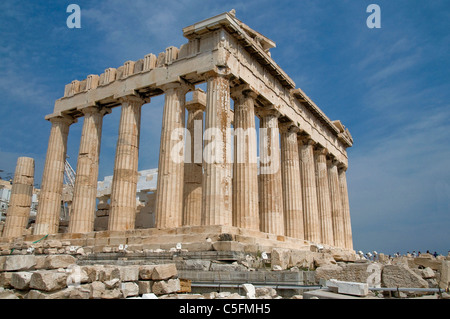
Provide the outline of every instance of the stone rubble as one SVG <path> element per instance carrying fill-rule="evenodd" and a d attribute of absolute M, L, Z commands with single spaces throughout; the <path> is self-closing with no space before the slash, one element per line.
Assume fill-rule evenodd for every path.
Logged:
<path fill-rule="evenodd" d="M 3 249 L 0 258 L 0 298 L 43 299 L 58 299 L 63 298 L 86 299 L 146 298 L 179 299 L 271 299 L 282 298 L 274 288 L 262 287 L 243 282 L 239 293 L 228 291 L 201 293 L 191 293 L 191 282 L 179 277 L 179 270 L 207 272 L 212 271 L 225 274 L 236 272 L 259 272 L 263 271 L 267 273 L 302 272 L 314 274 L 307 283 L 317 285 L 331 280 L 349 283 L 367 283 L 369 288 L 368 297 L 389 297 L 393 296 L 407 298 L 434 294 L 439 298 L 446 298 L 445 290 L 449 288 L 450 278 L 450 256 L 435 256 L 424 254 L 419 257 L 405 257 L 389 258 L 381 253 L 377 261 L 363 259 L 346 251 L 339 252 L 326 250 L 298 251 L 282 248 L 275 248 L 267 253 L 246 254 L 244 258 L 233 262 L 215 260 L 174 258 L 178 252 L 169 254 L 173 262 L 158 264 L 141 264 L 142 260 L 136 264 L 119 263 L 99 265 L 77 264 L 84 257 L 94 252 L 79 254 L 81 247 L 71 247 L 69 242 L 50 240 L 32 244 L 17 242 L 10 245 L 15 249 Z M 370 287 L 435 288 L 442 288 L 442 293 L 426 292 L 408 292 L 393 293 L 378 291 L 370 291 Z M 130 250 L 119 253 L 123 260 L 127 260 L 126 256 L 139 256 L 139 252 Z M 168 250 L 158 249 L 150 252 L 167 258 Z M 288 298 L 302 299 L 302 295 L 298 294 Z M 50 254 L 52 248 L 63 254 Z M 107 256 L 112 253 L 100 253 L 95 254 Z M 30 246 L 36 249 L 30 251 Z"/>
<path fill-rule="evenodd" d="M 76 259 L 69 255 L 50 255 L 46 256 L 24 255 L 1 256 L 0 263 L 0 299 L 65 299 L 69 298 L 78 299 L 112 299 L 136 297 L 151 294 L 159 297 L 163 295 L 176 293 L 180 291 L 181 287 L 176 268 L 174 264 L 145 265 L 136 265 L 122 266 L 110 265 L 76 266 Z"/>

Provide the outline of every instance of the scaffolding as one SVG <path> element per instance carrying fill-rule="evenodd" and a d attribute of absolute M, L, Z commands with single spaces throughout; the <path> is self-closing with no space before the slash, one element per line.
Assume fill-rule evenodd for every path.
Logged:
<path fill-rule="evenodd" d="M 70 164 L 66 158 L 65 162 L 64 173 L 64 177 L 63 196 L 61 204 L 61 208 L 60 221 L 69 221 L 70 210 L 73 194 L 75 182 L 76 175 L 75 171 Z"/>
<path fill-rule="evenodd" d="M 64 184 L 69 185 L 73 190 L 73 188 L 75 184 L 75 180 L 76 174 L 74 170 L 67 160 L 66 158 L 65 162 L 64 175 Z"/>

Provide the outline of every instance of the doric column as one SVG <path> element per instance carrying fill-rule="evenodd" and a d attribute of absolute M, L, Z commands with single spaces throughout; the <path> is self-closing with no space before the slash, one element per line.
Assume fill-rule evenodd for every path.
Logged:
<path fill-rule="evenodd" d="M 232 187 L 231 164 L 230 108 L 230 84 L 227 76 L 215 73 L 211 73 L 207 75 L 207 91 L 204 140 L 205 141 L 203 161 L 203 180 L 202 225 L 232 225 Z"/>
<path fill-rule="evenodd" d="M 321 242 L 320 224 L 318 210 L 316 186 L 315 167 L 313 150 L 315 142 L 308 137 L 302 135 L 299 140 L 299 146 L 300 162 L 302 186 L 303 204 L 305 239 L 317 243 Z"/>
<path fill-rule="evenodd" d="M 183 225 L 188 226 L 201 225 L 202 197 L 202 183 L 203 175 L 202 168 L 203 146 L 203 114 L 206 104 L 206 94 L 199 89 L 193 92 L 193 99 L 185 104 L 188 112 L 186 128 L 188 133 L 186 140 L 186 161 L 184 165 L 184 188 L 183 195 L 184 199 L 183 218 Z"/>
<path fill-rule="evenodd" d="M 170 228 L 182 226 L 183 203 L 184 151 L 185 110 L 185 96 L 189 88 L 188 86 L 177 83 L 172 83 L 161 87 L 165 92 L 165 100 L 162 123 L 160 147 L 158 171 L 157 191 L 155 209 L 156 213 L 155 222 L 157 228 Z"/>
<path fill-rule="evenodd" d="M 349 249 L 353 249 L 352 231 L 349 205 L 348 192 L 346 176 L 346 168 L 347 167 L 343 166 L 338 168 L 339 181 L 341 197 L 342 206 L 343 214 L 344 239 L 345 244 L 345 248 Z"/>
<path fill-rule="evenodd" d="M 321 243 L 334 246 L 332 215 L 331 210 L 330 194 L 328 178 L 327 162 L 326 155 L 328 150 L 320 146 L 318 146 L 314 153 L 315 157 L 316 182 L 319 217 L 321 230 Z"/>
<path fill-rule="evenodd" d="M 26 228 L 30 214 L 33 193 L 34 177 L 35 163 L 33 158 L 23 157 L 19 157 L 17 161 L 10 197 L 9 205 L 7 212 L 5 227 L 3 231 L 3 237 L 18 237 L 22 236 Z"/>
<path fill-rule="evenodd" d="M 111 189 L 111 199 L 110 212 L 108 224 L 108 229 L 114 231 L 135 229 L 136 205 L 136 197 L 138 174 L 139 139 L 140 135 L 141 106 L 147 102 L 136 96 L 125 96 L 120 99 L 121 105 L 121 114 L 115 159 L 113 179 Z"/>
<path fill-rule="evenodd" d="M 52 124 L 44 169 L 39 197 L 38 211 L 34 228 L 34 234 L 54 234 L 58 232 L 60 212 L 61 212 L 61 205 L 64 176 L 64 172 L 67 148 L 67 141 L 70 125 L 76 121 L 73 118 L 68 116 L 53 117 L 49 120 Z"/>
<path fill-rule="evenodd" d="M 297 135 L 299 129 L 291 123 L 280 124 L 281 138 L 281 169 L 283 188 L 284 212 L 285 234 L 287 236 L 295 238 L 304 239 L 304 226 L 302 200 L 302 187 L 300 175 L 300 166 L 298 148 Z"/>
<path fill-rule="evenodd" d="M 80 144 L 79 154 L 77 164 L 72 206 L 68 232 L 71 233 L 82 233 L 94 231 L 94 222 L 97 192 L 98 171 L 103 119 L 104 114 L 111 111 L 108 109 L 101 109 L 92 106 L 82 109 L 84 116 L 84 120 Z"/>
<path fill-rule="evenodd" d="M 337 163 L 336 159 L 329 159 L 327 161 L 330 192 L 331 206 L 333 224 L 334 246 L 341 248 L 345 247 L 344 227 L 343 218 L 343 214 L 341 196 L 341 192 L 339 182 Z"/>
<path fill-rule="evenodd" d="M 260 205 L 260 227 L 261 231 L 278 235 L 284 235 L 283 199 L 282 188 L 282 182 L 280 166 L 280 147 L 279 138 L 278 119 L 279 113 L 271 109 L 259 112 L 260 120 L 260 190 L 261 194 Z"/>
<path fill-rule="evenodd" d="M 257 95 L 249 89 L 239 87 L 232 91 L 234 102 L 234 155 L 233 178 L 233 226 L 250 229 L 259 230 L 259 214 L 258 191 L 257 143 L 255 125 L 254 101 Z"/>

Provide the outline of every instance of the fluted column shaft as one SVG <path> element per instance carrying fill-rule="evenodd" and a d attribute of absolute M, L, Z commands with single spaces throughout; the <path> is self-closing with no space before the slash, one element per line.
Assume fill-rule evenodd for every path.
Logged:
<path fill-rule="evenodd" d="M 313 151 L 314 143 L 311 139 L 304 137 L 300 138 L 299 145 L 301 176 L 302 184 L 303 206 L 304 220 L 305 238 L 310 241 L 317 243 L 320 243 L 321 239 L 320 224 L 318 210 L 316 186 L 315 168 Z"/>
<path fill-rule="evenodd" d="M 183 207 L 184 149 L 185 109 L 185 95 L 187 91 L 187 87 L 177 83 L 167 85 L 163 88 L 165 92 L 165 102 L 164 106 L 159 158 L 156 203 L 156 228 L 170 228 L 182 226 Z"/>
<path fill-rule="evenodd" d="M 284 212 L 285 234 L 287 236 L 295 238 L 304 239 L 304 226 L 302 200 L 302 187 L 300 175 L 300 166 L 298 148 L 297 135 L 298 129 L 289 125 L 281 127 L 281 169 L 283 188 Z"/>
<path fill-rule="evenodd" d="M 260 123 L 260 179 L 259 177 L 261 198 L 260 203 L 260 229 L 261 231 L 278 235 L 284 235 L 283 199 L 282 188 L 282 182 L 280 166 L 280 148 L 278 122 L 278 114 L 275 112 L 268 111 L 260 113 L 261 118 Z"/>
<path fill-rule="evenodd" d="M 187 161 L 184 165 L 184 186 L 183 197 L 184 195 L 183 222 L 183 226 L 194 226 L 201 225 L 202 197 L 202 181 L 203 177 L 202 166 L 203 144 L 203 118 L 204 106 L 199 103 L 186 106 L 188 113 L 186 128 L 189 133 L 188 137 L 190 141 L 186 140 L 186 148 L 189 147 L 190 151 L 186 153 L 186 157 Z"/>
<path fill-rule="evenodd" d="M 339 182 L 337 163 L 335 160 L 327 160 L 328 172 L 329 183 L 330 191 L 330 195 L 332 215 L 333 224 L 334 246 L 344 248 L 345 244 L 343 214 L 341 196 L 341 192 Z"/>
<path fill-rule="evenodd" d="M 316 181 L 317 191 L 318 208 L 319 212 L 319 217 L 321 229 L 321 243 L 333 246 L 334 245 L 333 230 L 332 214 L 331 210 L 330 193 L 328 178 L 327 159 L 326 160 L 327 149 L 321 148 L 314 152 L 315 158 Z"/>
<path fill-rule="evenodd" d="M 257 146 L 255 124 L 254 99 L 256 98 L 256 94 L 250 91 L 240 92 L 236 93 L 235 97 L 234 114 L 234 157 L 233 180 L 233 226 L 250 229 L 259 230 L 258 180 L 257 155 Z"/>
<path fill-rule="evenodd" d="M 69 130 L 69 126 L 74 123 L 74 119 L 70 117 L 56 117 L 49 120 L 52 124 L 44 169 L 39 197 L 38 211 L 34 228 L 34 234 L 54 234 L 58 232 L 62 195 L 64 176 L 64 172 L 67 148 L 67 141 Z"/>
<path fill-rule="evenodd" d="M 84 114 L 84 120 L 80 144 L 79 154 L 77 163 L 76 176 L 74 188 L 72 207 L 68 232 L 71 233 L 82 233 L 94 231 L 94 222 L 97 192 L 98 171 L 101 141 L 102 127 L 103 117 L 106 112 L 106 109 L 101 110 L 96 107 L 89 107 L 82 110 Z"/>
<path fill-rule="evenodd" d="M 341 198 L 343 214 L 344 239 L 345 248 L 349 249 L 353 249 L 352 231 L 349 205 L 348 192 L 346 174 L 345 168 L 338 169 Z"/>
<path fill-rule="evenodd" d="M 230 86 L 229 79 L 225 76 L 217 74 L 209 74 L 207 80 L 207 93 L 205 119 L 205 128 L 204 139 L 205 143 L 203 161 L 203 180 L 202 225 L 232 225 L 232 187 L 231 164 L 231 154 L 230 119 L 229 115 L 230 109 Z"/>
<path fill-rule="evenodd" d="M 11 192 L 8 210 L 6 218 L 5 227 L 3 231 L 3 237 L 18 237 L 22 236 L 26 228 L 30 214 L 33 193 L 34 177 L 35 164 L 33 158 L 23 157 L 19 157 L 17 161 Z"/>
<path fill-rule="evenodd" d="M 135 225 L 136 205 L 136 197 L 138 174 L 139 141 L 140 135 L 141 108 L 145 101 L 140 98 L 133 96 L 121 97 L 121 114 L 115 159 L 113 179 L 111 189 L 111 197 L 110 214 L 108 224 L 108 229 L 114 231 L 118 231 L 134 229 Z"/>

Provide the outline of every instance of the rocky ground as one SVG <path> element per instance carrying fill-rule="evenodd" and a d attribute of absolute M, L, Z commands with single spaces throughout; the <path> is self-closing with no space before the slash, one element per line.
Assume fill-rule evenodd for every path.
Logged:
<path fill-rule="evenodd" d="M 137 259 L 134 264 L 112 263 L 95 264 L 95 258 L 90 260 L 93 264 L 79 263 L 88 255 L 82 247 L 73 247 L 68 243 L 52 241 L 44 241 L 31 247 L 18 245 L 15 249 L 2 249 L 0 257 L 0 299 L 121 299 L 125 298 L 162 299 L 278 299 L 282 298 L 303 299 L 301 292 L 287 297 L 282 292 L 271 287 L 263 287 L 242 282 L 239 291 L 234 290 L 226 291 L 212 288 L 207 292 L 195 293 L 190 281 L 181 277 L 182 271 L 189 270 L 226 273 L 235 272 L 247 273 L 254 272 L 277 273 L 302 272 L 309 275 L 307 284 L 322 285 L 328 280 L 332 279 L 345 282 L 364 283 L 369 287 L 388 288 L 432 288 L 436 291 L 410 291 L 403 289 L 396 291 L 369 290 L 365 297 L 390 298 L 427 298 L 442 299 L 449 298 L 448 291 L 450 280 L 450 256 L 433 256 L 425 253 L 418 257 L 403 257 L 393 258 L 380 254 L 376 261 L 369 261 L 354 254 L 312 249 L 313 251 L 294 251 L 287 249 L 272 249 L 266 257 L 261 254 L 247 254 L 242 260 L 226 262 L 214 260 L 184 260 L 180 257 L 174 258 L 173 262 L 155 263 Z M 121 256 L 142 256 L 151 252 L 125 252 Z M 150 253 L 170 254 L 172 252 L 159 250 Z M 98 257 L 111 251 L 94 255 Z"/>

